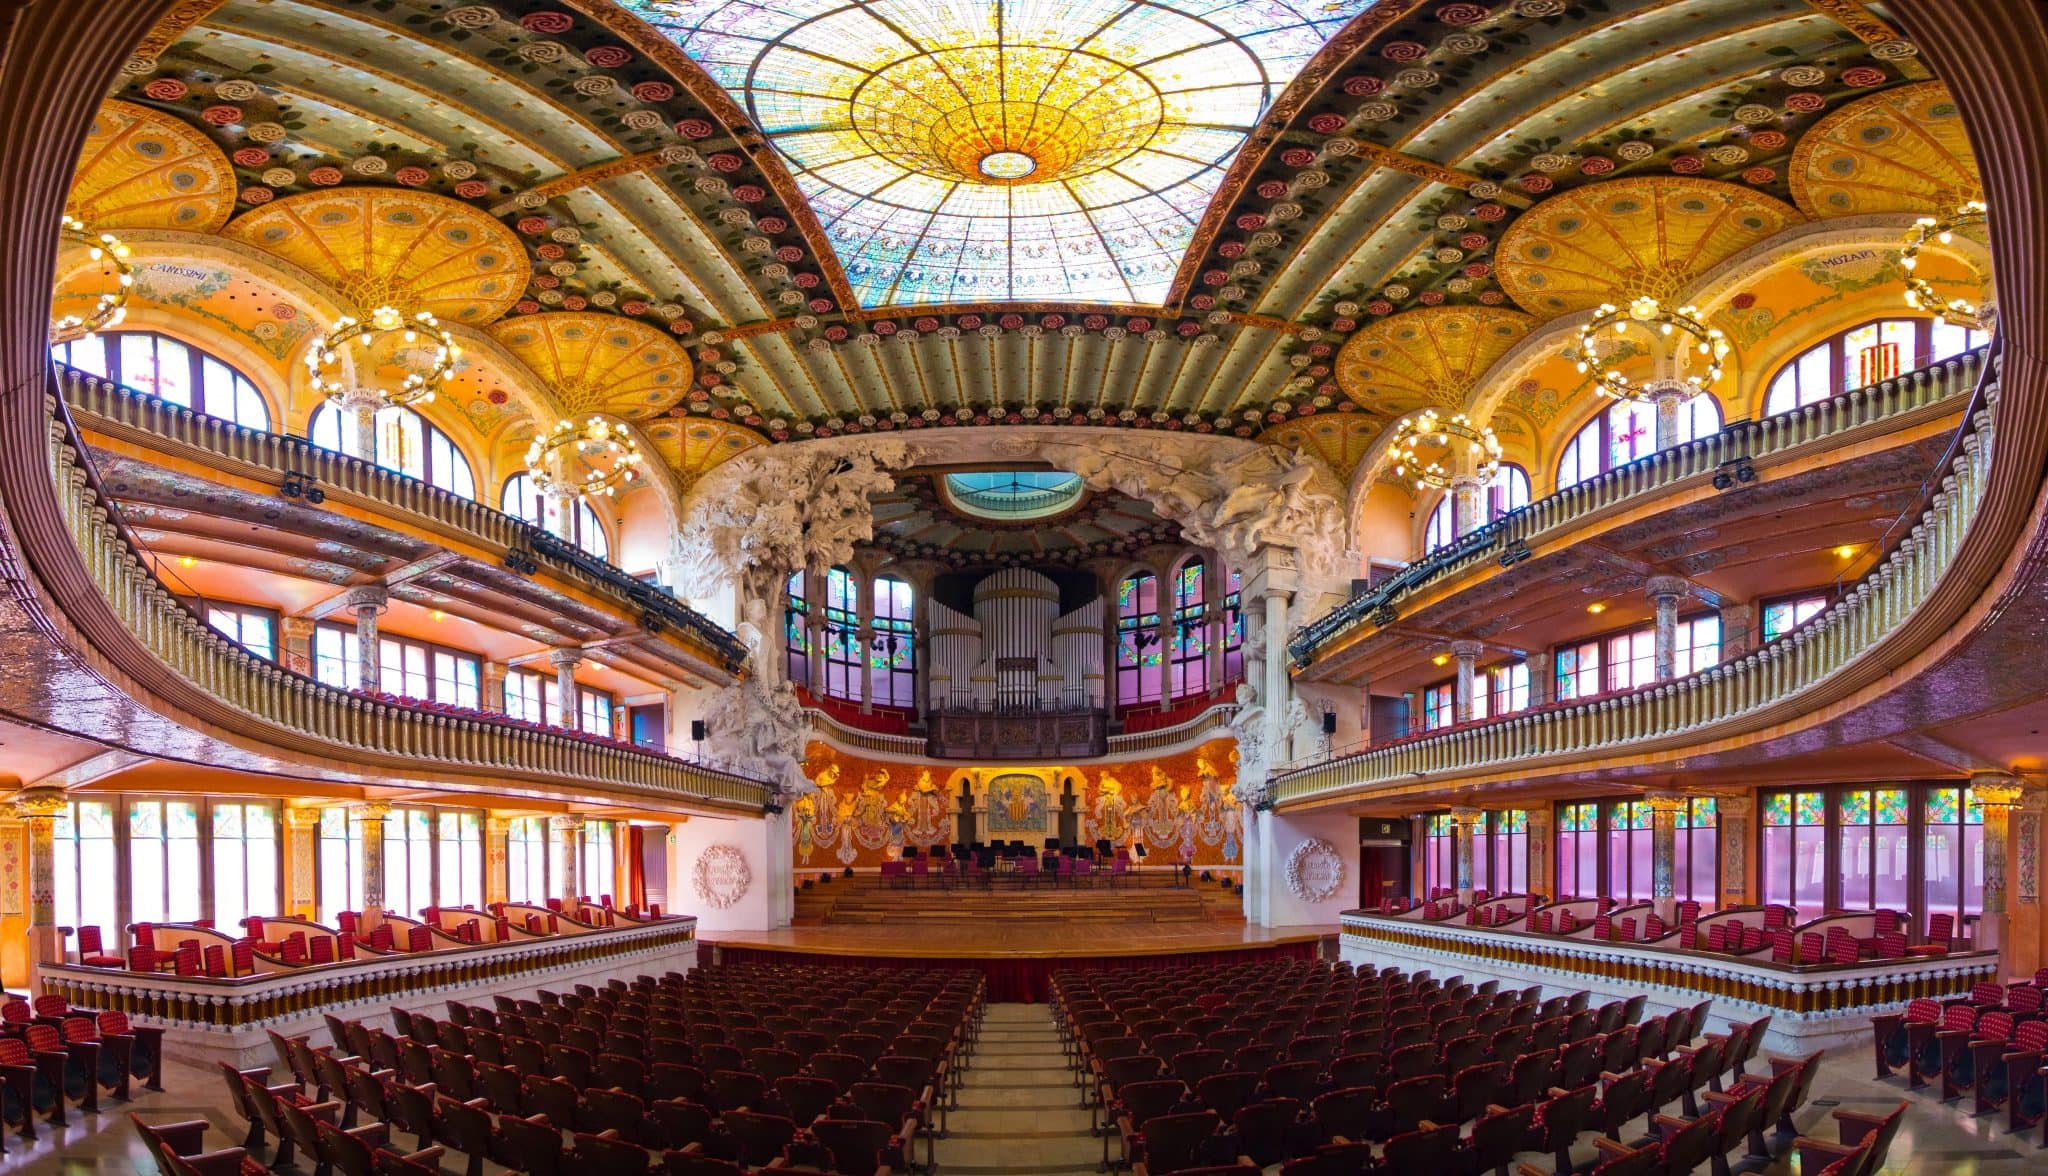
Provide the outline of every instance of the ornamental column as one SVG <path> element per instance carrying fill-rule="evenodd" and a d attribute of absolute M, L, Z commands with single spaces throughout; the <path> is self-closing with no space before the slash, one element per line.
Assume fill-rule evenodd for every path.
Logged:
<path fill-rule="evenodd" d="M 313 644 L 317 623 L 312 617 L 285 616 L 280 619 L 281 661 L 285 668 L 312 677 L 315 673 Z"/>
<path fill-rule="evenodd" d="M 362 852 L 362 887 L 365 933 L 381 921 L 386 905 L 385 882 L 385 825 L 392 806 L 384 802 L 367 802 L 354 807 L 349 817 L 360 822 L 359 836 Z"/>
<path fill-rule="evenodd" d="M 557 648 L 549 652 L 549 663 L 555 667 L 558 696 L 560 700 L 560 725 L 573 730 L 582 730 L 581 714 L 574 673 L 576 668 L 584 658 L 581 649 Z M 595 732 L 599 734 L 609 734 L 605 732 Z"/>
<path fill-rule="evenodd" d="M 1460 903 L 1468 906 L 1472 903 L 1475 892 L 1475 853 L 1477 836 L 1485 821 L 1485 813 L 1481 809 L 1465 807 L 1451 809 L 1450 818 L 1455 830 L 1454 848 L 1455 852 L 1455 883 Z"/>
<path fill-rule="evenodd" d="M 388 590 L 382 586 L 370 585 L 350 589 L 345 598 L 345 606 L 354 616 L 359 644 L 358 667 L 358 688 L 365 690 L 381 689 L 380 656 L 378 633 L 378 617 L 388 609 Z"/>
<path fill-rule="evenodd" d="M 493 904 L 509 901 L 509 860 L 508 845 L 510 818 L 486 812 L 483 822 L 484 852 L 482 885 L 484 906 L 488 909 Z"/>
<path fill-rule="evenodd" d="M 311 921 L 318 918 L 317 869 L 317 835 L 321 814 L 318 808 L 287 805 L 281 810 L 284 839 L 284 909 L 287 914 Z"/>
<path fill-rule="evenodd" d="M 1549 897 L 1556 892 L 1550 866 L 1551 830 L 1552 808 L 1545 804 L 1526 811 L 1527 824 L 1526 893 Z"/>
<path fill-rule="evenodd" d="M 1457 724 L 1472 721 L 1474 710 L 1474 691 L 1476 687 L 1476 662 L 1483 649 L 1482 643 L 1468 640 L 1452 642 L 1452 651 L 1456 661 L 1454 720 Z"/>
<path fill-rule="evenodd" d="M 2018 778 L 2002 773 L 1977 773 L 1970 778 L 1970 794 L 1981 808 L 1983 816 L 1983 912 L 1976 930 L 1973 946 L 1976 950 L 2003 950 L 2007 941 L 2007 864 L 2011 814 L 2019 805 L 2025 791 Z"/>
<path fill-rule="evenodd" d="M 375 418 L 385 399 L 376 392 L 366 389 L 353 389 L 339 399 L 338 409 L 352 418 L 355 427 L 354 444 L 350 449 L 349 455 L 374 464 L 377 460 Z"/>
<path fill-rule="evenodd" d="M 1680 576 L 1654 576 L 1649 578 L 1645 591 L 1655 610 L 1655 681 L 1669 681 L 1676 675 L 1677 651 L 1676 643 L 1679 603 L 1691 586 Z"/>
<path fill-rule="evenodd" d="M 1755 810 L 1755 800 L 1750 796 L 1717 798 L 1716 815 L 1720 853 L 1719 873 L 1721 892 L 1718 907 L 1742 906 L 1752 902 L 1751 861 L 1748 852 L 1751 838 L 1750 823 Z"/>
<path fill-rule="evenodd" d="M 1688 802 L 1683 795 L 1673 792 L 1651 792 L 1644 798 L 1652 813 L 1652 885 L 1654 914 L 1668 926 L 1676 922 L 1675 873 L 1677 818 Z"/>
<path fill-rule="evenodd" d="M 554 815 L 549 820 L 555 848 L 560 855 L 560 868 L 554 872 L 558 885 L 558 897 L 572 902 L 580 896 L 580 871 L 582 820 L 572 815 Z"/>
<path fill-rule="evenodd" d="M 1452 534 L 1454 538 L 1462 536 L 1484 524 L 1485 518 L 1483 495 L 1487 485 L 1478 476 L 1468 473 L 1454 476 L 1449 484 L 1452 501 Z"/>
<path fill-rule="evenodd" d="M 1756 616 L 1754 604 L 1747 602 L 1726 603 L 1719 612 L 1721 642 L 1720 661 L 1725 663 L 1740 659 L 1754 648 Z"/>
<path fill-rule="evenodd" d="M 1680 422 L 1682 409 L 1694 393 L 1694 389 L 1683 381 L 1668 380 L 1651 383 L 1648 388 L 1656 417 L 1655 431 L 1658 451 L 1669 449 L 1680 443 Z"/>
<path fill-rule="evenodd" d="M 482 663 L 479 701 L 482 709 L 498 713 L 506 713 L 505 684 L 509 675 L 509 667 L 503 662 L 486 660 Z"/>
<path fill-rule="evenodd" d="M 1291 596 L 1291 592 L 1268 588 L 1265 597 L 1265 683 L 1261 701 L 1265 708 L 1267 759 L 1269 770 L 1281 762 L 1281 739 L 1285 737 L 1285 716 L 1289 684 L 1286 672 L 1287 610 Z"/>
<path fill-rule="evenodd" d="M 28 945 L 32 974 L 39 980 L 39 965 L 62 963 L 64 959 L 63 939 L 58 930 L 55 907 L 54 881 L 55 875 L 54 822 L 66 809 L 68 798 L 60 788 L 25 788 L 13 797 L 14 812 L 26 826 L 29 891 L 29 926 Z"/>

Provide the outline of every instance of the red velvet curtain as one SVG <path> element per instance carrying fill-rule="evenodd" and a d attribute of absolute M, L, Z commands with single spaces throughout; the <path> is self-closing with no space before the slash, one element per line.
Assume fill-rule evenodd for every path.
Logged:
<path fill-rule="evenodd" d="M 644 844 L 644 829 L 636 825 L 628 825 L 626 879 L 624 905 L 640 909 L 645 909 Z"/>
<path fill-rule="evenodd" d="M 1049 997 L 1049 978 L 1059 970 L 1171 972 L 1213 965 L 1284 959 L 1315 959 L 1319 943 L 1307 941 L 1229 951 L 1138 956 L 974 959 L 951 958 L 855 957 L 708 944 L 721 962 L 787 966 L 809 962 L 827 965 L 865 967 L 887 970 L 921 970 L 935 968 L 974 968 L 987 976 L 989 1002 L 1044 1003 Z"/>

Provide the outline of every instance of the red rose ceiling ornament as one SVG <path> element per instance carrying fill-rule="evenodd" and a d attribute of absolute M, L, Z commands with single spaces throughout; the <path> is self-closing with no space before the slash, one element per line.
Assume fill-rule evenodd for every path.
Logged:
<path fill-rule="evenodd" d="M 569 30 L 574 24 L 573 18 L 568 14 L 557 11 L 544 11 L 529 14 L 521 18 L 519 23 L 529 31 L 549 35 L 558 35 Z"/>

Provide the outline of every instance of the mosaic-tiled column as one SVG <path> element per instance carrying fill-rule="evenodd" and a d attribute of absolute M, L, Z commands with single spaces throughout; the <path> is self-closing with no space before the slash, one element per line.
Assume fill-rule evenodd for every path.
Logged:
<path fill-rule="evenodd" d="M 581 711 L 574 674 L 583 657 L 582 650 L 558 648 L 550 652 L 549 660 L 556 670 L 557 689 L 560 702 L 559 725 L 574 730 L 582 730 Z M 593 732 L 599 734 L 609 734 L 609 732 Z"/>
<path fill-rule="evenodd" d="M 1672 576 L 1652 576 L 1647 582 L 1646 593 L 1653 605 L 1655 618 L 1654 639 L 1654 674 L 1657 681 L 1668 681 L 1676 675 L 1676 637 L 1679 603 L 1691 587 L 1683 578 Z"/>
<path fill-rule="evenodd" d="M 1983 867 L 1982 914 L 1976 930 L 1974 945 L 1977 950 L 1999 950 L 2007 940 L 2008 850 L 2012 814 L 2022 800 L 2024 789 L 2016 778 L 2000 773 L 1979 773 L 1970 778 L 1970 794 L 1981 808 L 1983 819 Z"/>
<path fill-rule="evenodd" d="M 509 891 L 509 860 L 508 845 L 510 818 L 487 813 L 483 821 L 484 853 L 483 897 L 486 905 L 508 901 Z"/>
<path fill-rule="evenodd" d="M 1653 792 L 1644 797 L 1652 815 L 1652 885 L 1654 913 L 1668 926 L 1676 921 L 1675 883 L 1676 835 L 1678 818 L 1688 804 L 1684 796 L 1669 792 Z"/>
<path fill-rule="evenodd" d="M 315 674 L 313 651 L 314 635 L 317 628 L 317 621 L 310 617 L 296 616 L 284 616 L 280 620 L 282 662 L 287 669 L 310 676 Z"/>
<path fill-rule="evenodd" d="M 388 609 L 388 592 L 384 587 L 371 585 L 349 589 L 345 605 L 354 615 L 359 646 L 358 664 L 359 688 L 367 690 L 379 689 L 381 685 L 378 617 Z"/>
<path fill-rule="evenodd" d="M 282 810 L 284 874 L 284 909 L 287 914 L 309 920 L 316 919 L 318 912 L 317 879 L 317 837 L 321 814 L 317 808 L 287 806 Z"/>
<path fill-rule="evenodd" d="M 368 802 L 355 807 L 349 818 L 360 822 L 359 836 L 363 868 L 362 889 L 364 911 L 373 926 L 385 910 L 385 825 L 392 806 L 383 802 Z"/>
<path fill-rule="evenodd" d="M 1750 878 L 1750 848 L 1755 801 L 1752 797 L 1721 797 L 1717 802 L 1719 860 L 1720 907 L 1740 906 L 1748 903 L 1751 891 Z"/>
<path fill-rule="evenodd" d="M 580 854 L 583 823 L 580 818 L 569 815 L 557 815 L 550 818 L 550 827 L 556 851 L 560 854 L 561 867 L 557 872 L 557 896 L 569 901 L 580 896 Z"/>
<path fill-rule="evenodd" d="M 1454 688 L 1454 720 L 1459 723 L 1471 721 L 1474 713 L 1474 691 L 1480 687 L 1476 680 L 1477 660 L 1484 646 L 1478 641 L 1461 640 L 1453 642 L 1451 648 L 1455 659 L 1456 673 Z"/>
<path fill-rule="evenodd" d="M 1556 893 L 1550 867 L 1552 838 L 1552 810 L 1546 805 L 1527 811 L 1527 888 L 1530 893 L 1548 896 Z"/>
<path fill-rule="evenodd" d="M 32 788 L 16 793 L 13 808 L 26 827 L 30 926 L 29 931 L 29 953 L 32 964 L 59 963 L 63 961 L 63 941 L 57 927 L 54 887 L 55 869 L 54 828 L 56 820 L 68 803 L 64 791 L 53 788 Z"/>
<path fill-rule="evenodd" d="M 1484 824 L 1486 813 L 1477 808 L 1454 808 L 1449 815 L 1457 833 L 1454 840 L 1455 858 L 1455 883 L 1460 903 L 1471 904 L 1475 891 L 1475 851 L 1478 834 Z"/>

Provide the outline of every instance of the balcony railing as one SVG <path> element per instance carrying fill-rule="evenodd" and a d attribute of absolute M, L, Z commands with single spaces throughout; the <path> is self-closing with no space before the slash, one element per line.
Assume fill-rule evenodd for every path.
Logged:
<path fill-rule="evenodd" d="M 598 597 L 637 617 L 650 632 L 671 628 L 693 639 L 730 672 L 742 665 L 748 652 L 738 638 L 679 601 L 534 524 L 364 460 L 317 446 L 304 438 L 242 427 L 63 365 L 57 365 L 66 403 L 95 429 L 111 426 L 225 459 L 282 482 L 295 476 L 301 484 L 372 504 L 387 514 L 408 515 L 428 527 L 455 532 L 482 546 L 512 553 L 531 553 Z"/>
<path fill-rule="evenodd" d="M 46 398 L 48 472 L 61 518 L 92 582 L 121 626 L 172 675 L 198 692 L 193 705 L 222 709 L 217 719 L 240 734 L 274 746 L 378 768 L 479 775 L 614 793 L 635 799 L 758 809 L 772 796 L 769 784 L 731 772 L 715 771 L 658 753 L 551 732 L 529 730 L 380 701 L 331 687 L 258 657 L 215 631 L 156 578 L 110 510 L 72 425 L 54 398 Z M 461 516 L 475 506 L 380 470 L 373 472 L 334 464 L 333 472 L 355 480 L 383 479 L 390 493 L 416 495 L 420 509 Z M 222 429 L 221 444 L 244 446 L 251 454 L 289 454 L 291 438 Z M 94 378 L 66 371 L 66 383 L 97 382 Z"/>
<path fill-rule="evenodd" d="M 1351 599 L 1295 633 L 1288 653 L 1299 667 L 1309 665 L 1321 649 L 1363 625 L 1392 623 L 1397 602 L 1428 586 L 1489 561 L 1508 567 L 1529 555 L 1530 549 L 1588 518 L 1650 495 L 1665 493 L 1689 479 L 1722 476 L 1741 480 L 1744 466 L 1825 441 L 1838 441 L 1846 434 L 1932 405 L 1966 399 L 1979 381 L 1986 351 L 1979 349 L 1869 387 L 1857 389 L 1796 410 L 1756 420 L 1739 421 L 1710 436 L 1658 452 L 1531 503 L 1436 550 L 1373 589 Z"/>
<path fill-rule="evenodd" d="M 1984 372 L 1983 406 L 1972 414 L 1959 438 L 1927 510 L 1885 559 L 1821 616 L 1740 659 L 1649 688 L 1467 726 L 1281 773 L 1276 778 L 1276 800 L 1284 805 L 1396 784 L 1420 784 L 1486 772 L 1582 762 L 1607 751 L 1647 752 L 1740 734 L 1813 710 L 1852 688 L 1842 686 L 1825 699 L 1812 697 L 1820 687 L 1877 647 L 1927 600 L 1957 555 L 1983 498 L 1994 442 L 1993 408 L 1997 400 L 1994 366 Z M 1934 369 L 1948 385 L 1979 369 L 1980 355 Z M 1935 384 L 1936 378 L 1922 371 L 1907 382 L 1917 387 Z"/>

